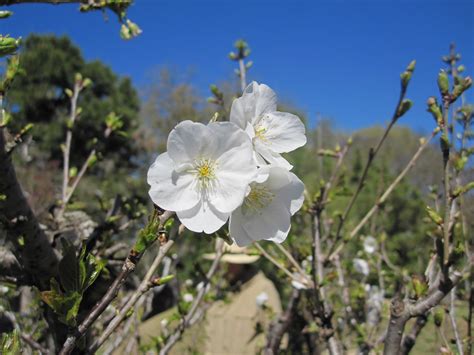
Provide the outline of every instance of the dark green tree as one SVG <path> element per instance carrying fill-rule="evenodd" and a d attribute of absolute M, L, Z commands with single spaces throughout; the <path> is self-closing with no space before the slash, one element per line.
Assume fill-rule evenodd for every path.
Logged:
<path fill-rule="evenodd" d="M 69 38 L 63 37 L 30 35 L 24 42 L 21 52 L 21 67 L 24 74 L 17 77 L 8 95 L 9 105 L 14 117 L 14 123 L 18 128 L 28 122 L 34 123 L 33 138 L 38 144 L 46 159 L 58 160 L 62 158 L 61 145 L 64 141 L 70 103 L 64 89 L 73 88 L 75 74 L 79 73 L 91 79 L 93 84 L 81 94 L 79 101 L 82 112 L 74 128 L 73 146 L 71 159 L 73 164 L 80 165 L 94 143 L 100 154 L 120 166 L 129 166 L 137 150 L 133 140 L 125 138 L 132 135 L 138 126 L 137 117 L 139 109 L 139 101 L 138 96 L 129 78 L 117 76 L 108 66 L 99 61 L 85 61 L 79 48 L 74 45 Z M 104 136 L 106 116 L 112 111 L 122 118 L 123 125 L 120 131 L 105 140 Z"/>

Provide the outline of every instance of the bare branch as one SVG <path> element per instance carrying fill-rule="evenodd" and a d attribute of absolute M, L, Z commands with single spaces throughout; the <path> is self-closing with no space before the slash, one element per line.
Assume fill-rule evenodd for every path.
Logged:
<path fill-rule="evenodd" d="M 74 348 L 78 339 L 79 339 L 86 333 L 89 328 L 104 311 L 107 307 L 116 297 L 121 287 L 129 275 L 133 272 L 143 253 L 138 254 L 132 249 L 124 263 L 123 262 L 122 270 L 104 295 L 82 322 L 75 330 L 73 334 L 69 335 L 64 344 L 62 349 L 59 354 L 62 355 L 70 354 Z M 173 214 L 173 212 L 165 211 L 159 218 L 161 227 Z"/>
<path fill-rule="evenodd" d="M 287 331 L 290 326 L 293 319 L 293 315 L 295 311 L 298 304 L 300 292 L 296 289 L 294 289 L 290 298 L 286 309 L 284 313 L 271 325 L 267 335 L 267 341 L 266 346 L 264 350 L 264 355 L 272 355 L 277 354 L 280 346 L 281 340 Z"/>
<path fill-rule="evenodd" d="M 56 274 L 58 259 L 44 232 L 40 227 L 38 222 L 25 197 L 18 181 L 11 157 L 5 150 L 5 138 L 3 128 L 0 128 L 0 194 L 5 196 L 5 200 L 0 203 L 0 222 L 4 224 L 7 236 L 13 243 L 15 250 L 15 254 L 20 260 L 20 262 L 26 274 L 31 277 L 31 283 L 42 289 L 48 286 L 50 278 Z"/>
<path fill-rule="evenodd" d="M 120 311 L 115 318 L 111 321 L 98 340 L 89 347 L 89 352 L 93 353 L 100 348 L 100 347 L 122 322 L 127 316 L 129 312 L 135 305 L 142 295 L 155 285 L 153 281 L 154 274 L 160 264 L 167 253 L 174 244 L 174 240 L 168 240 L 164 245 L 160 247 L 159 251 L 152 264 L 149 268 L 138 289 L 133 294 L 127 303 Z"/>
<path fill-rule="evenodd" d="M 203 285 L 199 291 L 196 297 L 191 305 L 189 312 L 183 317 L 180 323 L 174 331 L 168 338 L 164 346 L 160 351 L 160 355 L 166 355 L 178 341 L 181 337 L 185 331 L 190 325 L 207 291 L 206 289 L 211 279 L 217 270 L 223 253 L 223 239 L 218 238 L 216 242 L 216 256 L 212 263 L 210 268 L 206 274 L 206 278 Z"/>
<path fill-rule="evenodd" d="M 367 222 L 387 199 L 401 181 L 415 164 L 421 154 L 440 130 L 435 129 L 430 136 L 426 138 L 415 153 L 406 166 L 402 171 L 390 185 L 386 190 L 383 195 L 379 198 L 371 209 L 367 213 L 362 219 L 359 223 L 349 234 L 349 238 L 345 239 L 334 250 L 329 256 L 328 259 L 333 259 L 337 254 L 341 252 L 345 244 L 350 240 L 356 236 L 362 228 Z"/>

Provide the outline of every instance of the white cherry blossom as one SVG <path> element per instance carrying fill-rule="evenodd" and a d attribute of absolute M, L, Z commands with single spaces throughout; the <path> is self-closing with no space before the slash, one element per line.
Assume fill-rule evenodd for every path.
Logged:
<path fill-rule="evenodd" d="M 187 303 L 191 303 L 194 299 L 194 296 L 190 293 L 185 293 L 183 296 L 183 301 Z"/>
<path fill-rule="evenodd" d="M 355 271 L 365 276 L 368 276 L 370 272 L 370 270 L 368 262 L 366 260 L 358 258 L 354 258 L 353 260 L 353 264 Z"/>
<path fill-rule="evenodd" d="M 267 302 L 268 302 L 269 298 L 267 293 L 264 291 L 257 295 L 256 299 L 256 303 L 258 307 L 264 307 Z"/>
<path fill-rule="evenodd" d="M 363 244 L 365 252 L 369 254 L 373 254 L 376 250 L 378 246 L 377 240 L 373 237 L 371 236 L 367 236 L 364 240 Z"/>
<path fill-rule="evenodd" d="M 249 183 L 254 179 L 257 169 L 253 155 L 253 150 L 251 142 L 245 132 L 232 123 L 228 122 L 214 122 L 207 125 L 188 121 L 183 121 L 177 125 L 169 135 L 167 143 L 167 151 L 158 156 L 155 161 L 149 169 L 147 179 L 151 187 L 149 193 L 152 200 L 155 204 L 166 210 L 175 211 L 181 222 L 191 231 L 198 232 L 213 233 L 225 224 L 232 211 L 241 205 L 248 190 Z"/>
<path fill-rule="evenodd" d="M 294 214 L 301 208 L 304 198 L 304 185 L 298 177 L 284 168 L 276 166 L 267 166 L 259 168 L 259 174 L 256 180 L 250 184 L 250 190 L 242 205 L 233 212 L 230 219 L 230 236 L 235 241 L 238 246 L 245 246 L 259 240 L 268 240 L 280 243 L 285 240 L 289 232 L 291 225 L 290 217 Z"/>
<path fill-rule="evenodd" d="M 303 123 L 297 116 L 290 113 L 282 112 L 277 111 L 277 98 L 275 92 L 266 85 L 252 82 L 245 90 L 242 96 L 234 101 L 231 108 L 230 121 L 236 124 L 246 132 L 252 140 L 255 151 L 255 158 L 259 165 L 271 164 L 282 166 L 289 170 L 293 167 L 279 154 L 292 151 L 306 144 L 305 128 Z"/>

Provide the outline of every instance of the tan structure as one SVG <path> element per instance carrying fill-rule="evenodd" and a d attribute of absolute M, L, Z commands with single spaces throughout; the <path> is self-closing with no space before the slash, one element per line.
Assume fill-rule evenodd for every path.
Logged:
<path fill-rule="evenodd" d="M 211 354 L 215 355 L 232 354 L 256 354 L 260 353 L 265 344 L 265 331 L 275 315 L 281 313 L 281 304 L 279 295 L 273 283 L 261 272 L 257 272 L 254 276 L 242 285 L 237 292 L 230 292 L 227 299 L 213 303 L 207 310 L 203 319 L 186 330 L 182 338 L 171 350 L 171 354 Z M 140 343 L 146 347 L 153 344 L 154 340 L 161 334 L 174 329 L 178 322 L 174 321 L 167 325 L 166 330 L 163 328 L 162 321 L 170 318 L 177 309 L 171 309 L 148 320 L 139 326 Z M 254 262 L 258 257 L 247 258 L 242 255 L 238 256 L 240 250 L 226 250 L 230 254 L 224 260 L 230 264 L 245 264 Z M 212 254 L 207 254 L 206 259 L 212 259 Z M 263 332 L 257 332 L 257 324 Z M 149 351 L 146 354 L 152 354 L 157 352 Z"/>

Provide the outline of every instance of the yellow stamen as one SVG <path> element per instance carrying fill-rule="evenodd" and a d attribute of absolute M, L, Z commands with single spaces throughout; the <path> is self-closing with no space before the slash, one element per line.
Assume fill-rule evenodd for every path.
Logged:
<path fill-rule="evenodd" d="M 269 205 L 275 196 L 267 187 L 261 184 L 251 183 L 251 190 L 247 197 L 245 198 L 243 206 L 244 208 L 244 214 L 247 212 L 252 212 L 250 213 L 258 212 L 264 208 Z"/>

